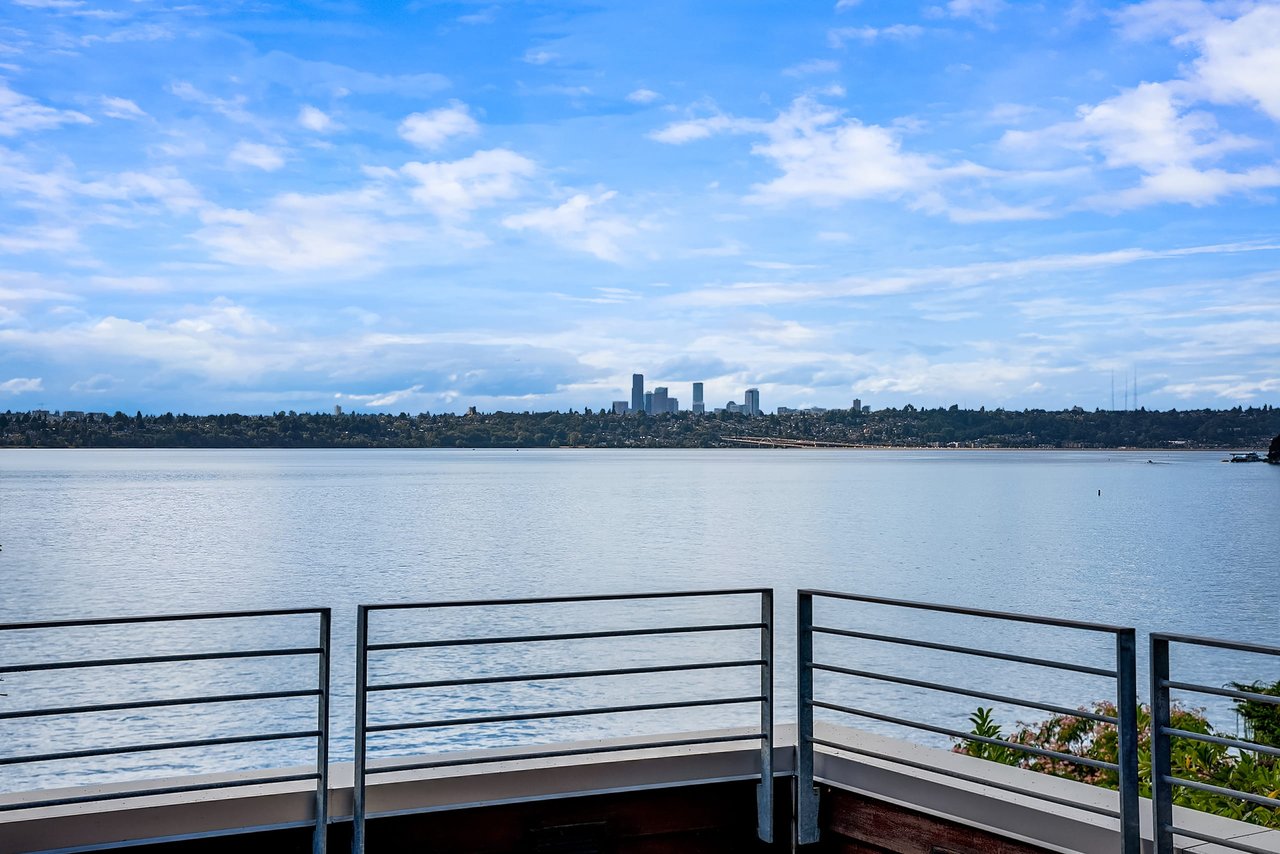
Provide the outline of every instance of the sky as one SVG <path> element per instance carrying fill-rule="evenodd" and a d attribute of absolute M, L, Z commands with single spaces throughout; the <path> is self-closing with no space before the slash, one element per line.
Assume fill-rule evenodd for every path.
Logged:
<path fill-rule="evenodd" d="M 828 0 L 824 2 L 233 2 L 229 0 L 6 0 L 0 7 L 0 408 L 143 412 L 417 411 L 597 409 L 628 398 L 633 371 L 690 405 L 690 382 L 704 381 L 709 407 L 759 387 L 762 407 L 937 406 L 1028 408 L 1197 408 L 1280 403 L 1280 1 Z"/>

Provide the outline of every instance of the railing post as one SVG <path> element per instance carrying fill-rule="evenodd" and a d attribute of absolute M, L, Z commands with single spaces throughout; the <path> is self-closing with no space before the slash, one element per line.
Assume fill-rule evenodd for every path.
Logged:
<path fill-rule="evenodd" d="M 331 636 L 331 609 L 325 608 L 320 610 L 319 630 L 318 682 L 317 709 L 317 728 L 320 734 L 317 738 L 316 761 L 318 775 L 315 810 L 315 826 L 312 849 L 313 854 L 325 854 L 327 847 L 327 836 L 329 793 L 329 777 L 328 773 L 330 670 Z"/>
<path fill-rule="evenodd" d="M 801 845 L 816 843 L 819 838 L 818 815 L 818 792 L 814 785 L 813 704 L 813 595 L 801 589 L 798 593 L 797 610 L 797 707 L 796 782 L 796 844 Z"/>
<path fill-rule="evenodd" d="M 761 779 L 757 793 L 758 838 L 765 843 L 773 843 L 774 784 L 773 770 L 773 590 L 763 590 L 761 594 L 761 613 L 760 656 L 762 663 L 760 670 L 761 708 L 760 726 L 761 738 L 760 759 Z"/>
<path fill-rule="evenodd" d="M 1171 725 L 1171 709 L 1168 683 L 1170 672 L 1168 639 L 1152 634 L 1151 639 L 1151 768 L 1154 854 L 1174 854 L 1172 827 L 1173 789 L 1168 779 L 1171 775 L 1171 740 L 1167 730 Z"/>
<path fill-rule="evenodd" d="M 352 854 L 365 854 L 365 828 L 367 695 L 368 617 L 368 607 L 361 604 L 358 608 L 357 623 L 354 754 Z"/>
<path fill-rule="evenodd" d="M 1118 748 L 1121 837 L 1121 854 L 1141 854 L 1141 838 L 1139 784 L 1136 666 L 1136 632 L 1131 628 L 1118 631 L 1116 635 Z"/>

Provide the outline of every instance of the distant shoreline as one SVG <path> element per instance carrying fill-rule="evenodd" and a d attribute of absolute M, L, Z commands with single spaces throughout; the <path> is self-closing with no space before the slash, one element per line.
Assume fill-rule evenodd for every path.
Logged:
<path fill-rule="evenodd" d="M 670 413 L 654 416 L 613 414 L 607 411 L 446 414 L 299 413 L 282 411 L 269 415 L 131 415 L 81 412 L 0 412 L 0 447 L 65 448 L 498 448 L 713 448 L 734 447 L 923 450 L 1064 450 L 1161 452 L 1200 450 L 1217 452 L 1262 451 L 1280 431 L 1280 409 L 1266 405 L 1247 409 L 1170 411 L 1138 410 L 978 410 L 901 408 L 872 411 L 837 410 L 753 416 L 736 413 Z"/>
<path fill-rule="evenodd" d="M 8 451 L 159 451 L 183 450 L 216 452 L 227 451 L 444 451 L 453 452 L 483 450 L 492 451 L 685 451 L 715 452 L 737 450 L 788 451 L 875 451 L 916 452 L 923 451 L 985 453 L 1076 453 L 1087 454 L 1110 453 L 1133 453 L 1185 454 L 1192 453 L 1235 454 L 1262 451 L 1257 446 L 1179 448 L 1126 446 L 1122 447 L 1061 448 L 1053 447 L 970 447 L 954 448 L 927 446 L 877 445 L 811 446 L 720 445 L 705 447 L 665 446 L 635 446 L 619 447 L 562 445 L 558 447 L 538 446 L 476 446 L 454 447 L 390 446 L 362 447 L 340 446 L 233 446 L 203 447 L 180 445 L 71 447 L 54 445 L 42 446 L 11 446 L 0 446 L 0 453 Z"/>

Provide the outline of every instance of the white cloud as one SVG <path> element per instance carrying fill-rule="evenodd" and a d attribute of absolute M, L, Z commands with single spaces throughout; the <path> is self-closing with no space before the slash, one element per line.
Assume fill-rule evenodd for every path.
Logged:
<path fill-rule="evenodd" d="M 424 387 L 420 384 L 416 384 L 408 388 L 387 392 L 376 395 L 363 396 L 357 395 L 348 395 L 347 398 L 359 401 L 363 399 L 363 404 L 373 408 L 391 406 L 419 395 Z"/>
<path fill-rule="evenodd" d="M 0 233 L 0 253 L 19 254 L 30 252 L 49 252 L 68 253 L 81 249 L 78 229 L 68 225 L 37 225 Z"/>
<path fill-rule="evenodd" d="M 377 267 L 383 250 L 392 244 L 423 239 L 422 230 L 387 220 L 377 215 L 387 202 L 377 190 L 368 190 L 351 193 L 326 195 L 284 194 L 275 198 L 262 210 L 208 209 L 201 213 L 202 227 L 193 235 L 219 259 L 234 265 L 267 268 L 288 273 L 325 271 L 340 274 L 354 269 L 367 270 Z"/>
<path fill-rule="evenodd" d="M 61 110 L 43 105 L 33 99 L 12 90 L 4 79 L 0 79 L 0 136 L 11 137 L 26 132 L 52 129 L 68 124 L 83 124 L 92 123 L 92 119 L 80 112 L 68 110 Z"/>
<path fill-rule="evenodd" d="M 481 11 L 460 16 L 456 20 L 460 23 L 471 25 L 480 25 L 492 23 L 496 20 L 500 9 L 498 6 L 491 6 Z"/>
<path fill-rule="evenodd" d="M 952 290 L 997 282 L 1081 271 L 1125 266 L 1141 262 L 1204 255 L 1227 255 L 1243 253 L 1280 251 L 1280 244 L 1214 244 L 1161 250 L 1133 248 L 1094 253 L 1051 255 L 1004 261 L 986 261 L 963 265 L 914 269 L 878 276 L 854 276 L 828 281 L 795 282 L 753 281 L 714 286 L 672 295 L 669 300 L 678 305 L 730 306 L 785 304 L 841 298 L 889 296 L 931 289 Z"/>
<path fill-rule="evenodd" d="M 70 386 L 70 390 L 77 393 L 98 394 L 105 393 L 119 386 L 121 381 L 110 374 L 100 373 L 74 383 Z"/>
<path fill-rule="evenodd" d="M 471 115 L 467 106 L 461 102 L 456 100 L 450 102 L 449 106 L 432 111 L 412 114 L 405 118 L 398 128 L 400 136 L 413 144 L 425 149 L 432 150 L 440 147 L 451 138 L 477 135 L 480 130 L 479 125 Z"/>
<path fill-rule="evenodd" d="M 617 196 L 616 192 L 610 191 L 593 198 L 586 194 L 577 194 L 558 207 L 540 209 L 504 218 L 503 225 L 514 230 L 532 230 L 544 233 L 563 246 L 588 253 L 600 259 L 617 263 L 623 260 L 624 254 L 618 242 L 638 230 L 624 218 L 602 215 L 597 208 Z"/>
<path fill-rule="evenodd" d="M 115 27 L 105 34 L 89 34 L 80 38 L 80 45 L 89 46 L 98 43 L 113 43 L 158 41 L 172 39 L 175 33 L 168 28 L 157 24 L 141 24 L 132 26 Z"/>
<path fill-rule="evenodd" d="M 522 58 L 524 62 L 534 65 L 543 65 L 554 61 L 559 58 L 558 54 L 553 52 L 541 49 L 531 48 L 525 52 Z"/>
<path fill-rule="evenodd" d="M 229 161 L 233 163 L 250 166 L 269 172 L 278 170 L 284 166 L 286 161 L 279 149 L 265 144 L 242 141 L 237 144 L 228 157 Z"/>
<path fill-rule="evenodd" d="M 862 0 L 836 0 L 835 9 L 837 12 L 842 11 L 856 7 L 861 4 Z"/>
<path fill-rule="evenodd" d="M 828 32 L 828 42 L 832 48 L 843 48 L 848 41 L 860 41 L 868 44 L 877 40 L 896 40 L 901 41 L 919 37 L 925 31 L 917 25 L 896 24 L 881 28 L 867 26 L 834 28 Z"/>
<path fill-rule="evenodd" d="M 175 81 L 169 85 L 168 91 L 183 100 L 208 106 L 227 118 L 238 123 L 250 123 L 254 120 L 252 116 L 244 107 L 247 100 L 242 94 L 230 99 L 219 98 L 208 94 L 186 81 Z"/>
<path fill-rule="evenodd" d="M 480 150 L 469 157 L 452 162 L 408 163 L 401 168 L 402 173 L 418 184 L 410 192 L 414 199 L 443 219 L 464 219 L 474 210 L 500 200 L 514 198 L 520 194 L 523 181 L 536 173 L 537 168 L 533 161 L 507 149 Z"/>
<path fill-rule="evenodd" d="M 102 180 L 76 185 L 76 192 L 94 198 L 135 202 L 156 201 L 172 212 L 185 213 L 203 207 L 205 203 L 200 193 L 192 184 L 172 170 L 159 170 L 148 173 L 128 172 L 107 177 Z"/>
<path fill-rule="evenodd" d="M 836 61 L 815 59 L 800 63 L 783 70 L 783 74 L 787 76 L 798 77 L 816 74 L 831 74 L 839 71 L 840 65 Z"/>
<path fill-rule="evenodd" d="M 763 123 L 733 118 L 722 114 L 709 117 L 687 120 L 673 123 L 662 129 L 649 134 L 649 138 L 659 142 L 676 145 L 708 138 L 717 133 L 728 131 L 748 131 L 759 126 Z"/>
<path fill-rule="evenodd" d="M 936 184 L 942 173 L 927 156 L 902 152 L 900 141 L 892 131 L 876 125 L 866 125 L 855 119 L 844 119 L 839 112 L 802 97 L 763 130 L 769 140 L 754 147 L 753 152 L 773 161 L 783 174 L 770 182 L 756 187 L 753 196 L 756 200 L 775 201 L 796 198 L 824 201 L 893 197 Z"/>
<path fill-rule="evenodd" d="M 0 393 L 15 395 L 25 393 L 43 391 L 43 387 L 42 378 L 28 378 L 16 377 L 0 383 Z"/>
<path fill-rule="evenodd" d="M 1210 6 L 1201 0 L 1148 0 L 1123 7 L 1112 14 L 1126 37 L 1134 39 L 1145 39 L 1158 36 L 1170 36 L 1184 34 L 1189 31 L 1217 22 L 1219 19 Z"/>
<path fill-rule="evenodd" d="M 1253 105 L 1280 122 L 1280 5 L 1261 5 L 1230 22 L 1216 22 L 1190 38 L 1199 44 L 1202 56 L 1193 63 L 1193 82 L 1200 87 L 1206 99 L 1221 103 L 1243 103 Z"/>
<path fill-rule="evenodd" d="M 305 105 L 300 109 L 297 119 L 298 124 L 307 129 L 319 133 L 325 133 L 337 129 L 336 125 L 330 115 L 311 105 Z"/>
<path fill-rule="evenodd" d="M 128 120 L 134 120 L 148 117 L 147 113 L 140 108 L 134 101 L 124 98 L 103 96 L 101 100 L 104 115 L 113 118 Z"/>
<path fill-rule="evenodd" d="M 627 100 L 633 103 L 642 104 L 648 104 L 658 100 L 662 97 L 658 92 L 646 88 L 642 88 L 633 91 L 626 96 Z"/>
<path fill-rule="evenodd" d="M 1138 186 L 1092 195 L 1084 203 L 1106 210 L 1122 210 L 1155 203 L 1209 204 L 1228 194 L 1280 185 L 1280 168 L 1267 165 L 1239 171 L 1204 167 L 1228 154 L 1256 147 L 1257 141 L 1221 130 L 1211 113 L 1186 109 L 1187 87 L 1176 81 L 1169 83 L 1144 83 L 1097 105 L 1079 107 L 1077 119 L 1035 131 L 1007 131 L 1001 144 L 1012 149 L 1062 148 L 1101 158 L 1101 165 L 1110 170 L 1138 169 L 1142 174 Z"/>
<path fill-rule="evenodd" d="M 94 285 L 107 290 L 140 293 L 160 293 L 170 290 L 170 284 L 166 280 L 152 276 L 93 276 L 90 280 Z"/>
<path fill-rule="evenodd" d="M 972 20 L 984 27 L 993 27 L 996 16 L 1008 5 L 1002 0 L 949 0 L 945 8 L 945 14 L 952 18 Z"/>
<path fill-rule="evenodd" d="M 799 199 L 821 204 L 870 199 L 905 200 L 916 209 L 933 214 L 945 214 L 964 221 L 1041 218 L 1043 213 L 1021 206 L 1009 206 L 993 201 L 978 209 L 954 209 L 940 190 L 946 183 L 999 177 L 999 173 L 969 162 L 948 164 L 934 157 L 902 150 L 900 130 L 865 123 L 803 96 L 770 122 L 719 115 L 677 122 L 651 134 L 651 139 L 670 144 L 682 144 L 725 132 L 763 135 L 767 140 L 752 147 L 752 153 L 772 161 L 782 174 L 773 180 L 754 186 L 748 202 L 780 202 Z"/>

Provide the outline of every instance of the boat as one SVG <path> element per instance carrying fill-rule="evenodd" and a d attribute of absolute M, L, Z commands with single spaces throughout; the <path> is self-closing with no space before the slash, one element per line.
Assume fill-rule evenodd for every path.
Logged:
<path fill-rule="evenodd" d="M 1241 463 L 1264 462 L 1267 460 L 1256 452 L 1247 452 L 1245 453 L 1232 453 L 1230 458 L 1222 462 Z"/>

